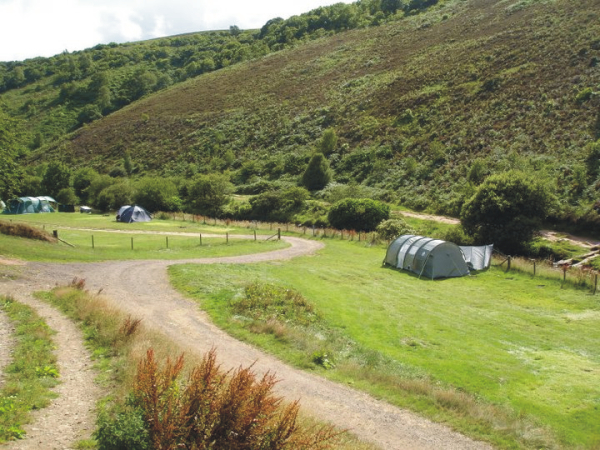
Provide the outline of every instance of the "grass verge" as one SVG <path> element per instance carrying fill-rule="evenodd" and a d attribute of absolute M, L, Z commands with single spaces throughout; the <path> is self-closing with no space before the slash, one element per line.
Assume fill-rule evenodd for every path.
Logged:
<path fill-rule="evenodd" d="M 14 325 L 15 331 L 15 345 L 12 355 L 12 361 L 5 369 L 5 382 L 0 392 L 0 442 L 21 438 L 25 435 L 22 426 L 30 421 L 30 411 L 46 407 L 55 396 L 50 389 L 58 383 L 58 369 L 56 365 L 56 358 L 53 352 L 52 331 L 38 315 L 29 307 L 20 303 L 9 297 L 0 297 L 0 308 L 6 313 Z"/>
<path fill-rule="evenodd" d="M 61 243 L 51 243 L 0 234 L 0 254 L 9 257 L 31 260 L 64 262 L 75 261 L 131 260 L 156 259 L 166 260 L 179 259 L 190 259 L 242 255 L 270 251 L 287 247 L 287 242 L 274 240 L 266 241 L 247 239 L 210 238 L 195 236 L 169 236 L 154 234 L 135 234 L 93 231 L 63 230 L 59 236 L 74 247 Z"/>
<path fill-rule="evenodd" d="M 299 367 L 319 372 L 323 376 L 355 386 L 396 405 L 409 408 L 476 438 L 486 440 L 502 448 L 595 448 L 600 439 L 596 424 L 600 419 L 600 371 L 598 346 L 600 318 L 597 298 L 571 284 L 563 286 L 559 278 L 532 275 L 518 271 L 505 272 L 497 268 L 466 278 L 431 281 L 380 266 L 386 248 L 330 239 L 326 248 L 315 257 L 295 259 L 283 265 L 271 263 L 248 266 L 222 265 L 218 267 L 185 265 L 171 266 L 169 270 L 173 283 L 184 293 L 195 298 L 219 326 Z M 298 321 L 296 311 L 290 311 L 274 302 L 244 310 L 239 309 L 240 300 L 248 301 L 248 289 L 253 283 L 272 291 L 293 290 L 312 306 L 312 314 Z"/>

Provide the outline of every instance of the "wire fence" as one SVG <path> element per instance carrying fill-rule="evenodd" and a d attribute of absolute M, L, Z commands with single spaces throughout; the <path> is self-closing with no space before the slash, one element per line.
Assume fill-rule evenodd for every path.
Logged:
<path fill-rule="evenodd" d="M 596 294 L 598 283 L 598 271 L 586 266 L 564 264 L 558 265 L 553 260 L 539 260 L 527 258 L 507 256 L 495 251 L 494 258 L 495 262 L 493 265 L 502 269 L 507 273 L 513 271 L 517 271 L 521 273 L 531 274 L 532 278 L 546 279 L 554 281 L 559 281 L 561 289 L 568 285 L 574 286 L 585 290 L 589 290 L 592 294 Z"/>

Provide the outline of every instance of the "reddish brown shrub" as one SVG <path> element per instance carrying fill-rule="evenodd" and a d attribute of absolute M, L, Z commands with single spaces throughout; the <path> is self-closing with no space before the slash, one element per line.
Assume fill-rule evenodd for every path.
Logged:
<path fill-rule="evenodd" d="M 340 433 L 329 426 L 312 429 L 305 429 L 299 426 L 297 420 L 299 405 L 297 401 L 284 407 L 281 398 L 273 395 L 273 388 L 277 381 L 274 374 L 268 372 L 259 380 L 251 368 L 240 368 L 229 374 L 222 371 L 216 363 L 216 354 L 214 350 L 207 353 L 200 364 L 193 369 L 185 385 L 177 380 L 183 368 L 183 354 L 173 363 L 168 359 L 163 369 L 159 368 L 152 349 L 139 364 L 134 386 L 134 402 L 142 411 L 154 448 L 163 450 L 181 448 L 191 449 L 232 448 L 243 450 L 326 449 L 332 445 Z"/>

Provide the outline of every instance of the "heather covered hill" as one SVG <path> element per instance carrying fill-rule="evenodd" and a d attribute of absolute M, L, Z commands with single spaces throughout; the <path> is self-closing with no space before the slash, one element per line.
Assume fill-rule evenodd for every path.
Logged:
<path fill-rule="evenodd" d="M 600 136 L 600 11 L 596 0 L 513 1 L 469 0 L 449 1 L 426 12 L 376 27 L 347 31 L 200 76 L 136 102 L 69 135 L 64 141 L 42 147 L 28 157 L 34 163 L 57 159 L 107 172 L 121 163 L 126 152 L 130 154 L 138 174 L 153 173 L 171 176 L 188 176 L 200 172 L 227 172 L 239 190 L 258 182 L 297 182 L 325 129 L 333 129 L 338 137 L 337 145 L 326 155 L 338 183 L 358 182 L 372 187 L 382 198 L 396 198 L 408 206 L 456 215 L 465 199 L 488 174 L 514 168 L 531 171 L 548 183 L 560 199 L 560 216 L 589 215 L 599 188 Z"/>

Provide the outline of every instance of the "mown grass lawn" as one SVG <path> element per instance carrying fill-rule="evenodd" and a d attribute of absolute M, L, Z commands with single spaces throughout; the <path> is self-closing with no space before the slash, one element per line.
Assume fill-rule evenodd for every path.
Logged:
<path fill-rule="evenodd" d="M 44 229 L 50 233 L 56 229 L 59 237 L 65 242 L 51 243 L 0 234 L 0 255 L 30 260 L 49 261 L 89 261 L 135 259 L 188 259 L 240 255 L 276 250 L 288 246 L 284 241 L 253 239 L 253 230 L 236 229 L 225 226 L 204 225 L 203 223 L 169 220 L 132 224 L 119 223 L 105 216 L 78 214 L 57 213 L 53 214 L 33 214 L 14 216 L 0 216 L 0 220 L 26 223 Z M 247 238 L 235 237 L 246 233 Z"/>
<path fill-rule="evenodd" d="M 297 365 L 302 366 L 301 350 L 286 350 L 287 342 L 275 335 L 252 335 L 239 320 L 232 319 L 228 305 L 249 282 L 272 283 L 295 289 L 315 305 L 327 325 L 365 350 L 395 364 L 392 376 L 429 379 L 433 385 L 450 386 L 484 403 L 506 407 L 515 417 L 524 416 L 534 423 L 547 442 L 558 442 L 559 446 L 593 448 L 600 441 L 600 298 L 570 285 L 561 290 L 560 282 L 516 272 L 507 273 L 497 268 L 469 277 L 436 281 L 425 280 L 381 266 L 385 247 L 369 247 L 362 243 L 327 240 L 327 247 L 314 257 L 298 258 L 288 262 L 240 266 L 172 266 L 169 270 L 175 285 L 184 292 L 192 293 L 218 324 L 235 334 L 260 345 Z M 359 386 L 402 406 L 410 407 L 481 438 L 488 432 L 463 419 L 460 412 L 449 416 L 443 405 L 432 405 L 396 389 L 351 378 L 339 365 L 336 369 L 321 371 L 324 375 Z M 504 439 L 501 428 L 489 440 L 502 447 L 517 448 L 538 440 L 525 437 Z M 515 436 L 533 431 L 514 430 Z"/>

